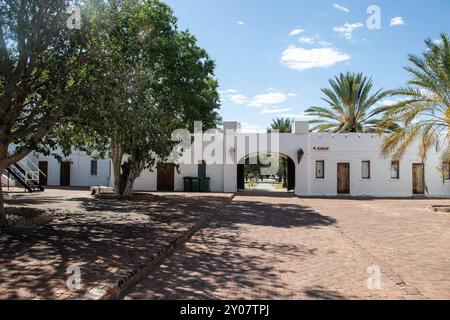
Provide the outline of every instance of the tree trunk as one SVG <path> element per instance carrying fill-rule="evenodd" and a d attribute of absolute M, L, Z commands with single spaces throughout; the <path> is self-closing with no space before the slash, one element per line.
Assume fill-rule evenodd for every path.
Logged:
<path fill-rule="evenodd" d="M 122 174 L 121 169 L 123 157 L 123 153 L 121 148 L 119 144 L 114 141 L 114 139 L 112 139 L 112 164 L 114 179 L 114 191 L 117 196 L 121 196 L 121 178 Z"/>
<path fill-rule="evenodd" d="M 144 168 L 144 165 L 140 165 L 139 169 L 131 170 L 130 171 L 128 176 L 126 180 L 125 187 L 123 190 L 123 191 L 122 195 L 126 197 L 131 197 L 133 196 L 134 186 L 135 181 L 141 174 Z"/>
<path fill-rule="evenodd" d="M 0 227 L 5 225 L 6 223 L 6 213 L 4 204 L 3 189 L 2 191 L 1 181 L 0 184 Z M 0 178 L 2 173 L 3 172 L 0 172 Z"/>
<path fill-rule="evenodd" d="M 135 180 L 128 178 L 126 183 L 125 188 L 122 195 L 125 197 L 131 197 L 133 196 L 134 182 Z"/>

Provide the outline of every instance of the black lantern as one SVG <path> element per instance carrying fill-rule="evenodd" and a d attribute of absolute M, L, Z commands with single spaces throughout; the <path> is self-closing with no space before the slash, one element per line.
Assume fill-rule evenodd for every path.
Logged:
<path fill-rule="evenodd" d="M 304 153 L 303 149 L 300 149 L 298 152 L 298 161 L 299 165 L 302 159 L 303 159 Z"/>

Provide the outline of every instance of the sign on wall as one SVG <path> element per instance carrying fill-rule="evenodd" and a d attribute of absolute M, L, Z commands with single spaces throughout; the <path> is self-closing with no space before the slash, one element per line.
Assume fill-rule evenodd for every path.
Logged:
<path fill-rule="evenodd" d="M 321 146 L 323 147 L 313 147 L 313 150 L 316 151 L 322 152 L 329 151 L 330 151 L 330 147 L 325 147 Z"/>

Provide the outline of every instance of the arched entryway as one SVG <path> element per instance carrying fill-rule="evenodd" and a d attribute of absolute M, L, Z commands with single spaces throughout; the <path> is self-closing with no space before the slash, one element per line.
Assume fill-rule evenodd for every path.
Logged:
<path fill-rule="evenodd" d="M 252 155 L 248 155 L 239 161 L 237 168 L 237 186 L 238 192 L 250 191 L 261 192 L 284 192 L 286 193 L 295 191 L 296 185 L 296 164 L 289 156 L 282 154 L 271 155 L 272 159 L 276 158 L 278 162 L 278 169 L 276 173 L 269 170 L 264 170 L 264 168 L 271 167 L 264 164 L 268 162 L 261 161 L 260 154 L 254 154 Z"/>

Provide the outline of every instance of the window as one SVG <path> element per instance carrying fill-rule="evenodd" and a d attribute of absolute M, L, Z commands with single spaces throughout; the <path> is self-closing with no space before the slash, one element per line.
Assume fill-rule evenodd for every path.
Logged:
<path fill-rule="evenodd" d="M 323 161 L 316 161 L 316 179 L 324 179 L 325 177 L 325 171 L 324 173 L 325 168 L 325 166 L 324 168 L 325 162 Z"/>
<path fill-rule="evenodd" d="M 392 161 L 391 164 L 391 179 L 400 179 L 400 170 L 399 161 Z"/>
<path fill-rule="evenodd" d="M 371 178 L 370 165 L 370 161 L 363 161 L 362 164 L 362 179 L 369 179 Z"/>
<path fill-rule="evenodd" d="M 450 163 L 444 163 L 443 168 L 444 181 L 445 180 L 450 180 Z"/>
<path fill-rule="evenodd" d="M 90 173 L 91 171 L 91 176 L 97 176 L 97 172 L 98 164 L 97 160 L 91 160 L 91 168 Z"/>

